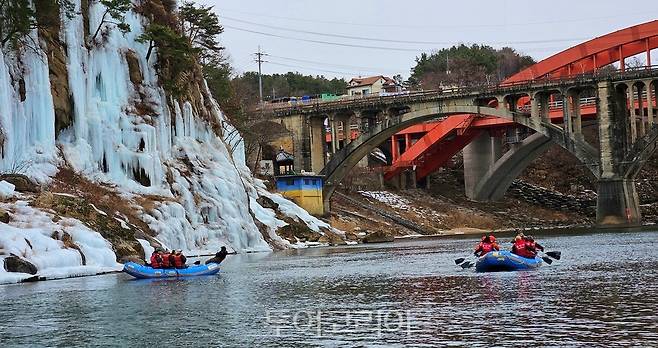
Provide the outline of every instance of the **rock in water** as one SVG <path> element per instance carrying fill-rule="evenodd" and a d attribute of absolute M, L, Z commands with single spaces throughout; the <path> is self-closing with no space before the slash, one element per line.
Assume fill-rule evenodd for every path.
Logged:
<path fill-rule="evenodd" d="M 378 243 L 393 242 L 395 237 L 391 235 L 387 235 L 385 232 L 381 231 L 377 231 L 375 232 L 370 234 L 363 238 L 362 242 L 365 243 Z"/>
<path fill-rule="evenodd" d="M 9 272 L 24 273 L 32 274 L 33 275 L 37 273 L 37 268 L 31 263 L 18 257 L 18 256 L 13 255 L 4 259 L 4 266 L 5 270 Z"/>

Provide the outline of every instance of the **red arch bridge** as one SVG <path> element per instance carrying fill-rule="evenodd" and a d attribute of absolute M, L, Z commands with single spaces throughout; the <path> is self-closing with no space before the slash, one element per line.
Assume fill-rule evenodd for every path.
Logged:
<path fill-rule="evenodd" d="M 411 173 L 411 181 L 420 180 L 443 166 L 459 151 L 463 151 L 466 195 L 476 201 L 494 201 L 500 199 L 513 181 L 532 161 L 543 153 L 553 144 L 557 144 L 575 156 L 591 173 L 597 182 L 597 223 L 604 225 L 636 225 L 641 223 L 638 196 L 635 187 L 635 179 L 646 161 L 656 149 L 658 137 L 656 97 L 658 93 L 658 67 L 651 66 L 651 50 L 658 47 L 658 20 L 614 32 L 580 44 L 548 58 L 522 71 L 497 85 L 459 88 L 437 91 L 425 91 L 393 96 L 373 96 L 354 99 L 289 106 L 271 106 L 262 110 L 291 131 L 296 168 L 320 173 L 325 176 L 324 198 L 325 211 L 329 212 L 331 195 L 344 177 L 365 157 L 382 144 L 390 144 L 390 164 L 385 173 L 386 179 L 392 180 Z M 626 68 L 625 59 L 639 55 L 646 55 L 644 67 Z M 598 140 L 589 143 L 583 135 L 583 125 L 597 127 Z M 514 141 L 507 152 L 501 153 L 503 135 Z M 600 69 L 612 64 L 619 65 L 619 69 Z"/>

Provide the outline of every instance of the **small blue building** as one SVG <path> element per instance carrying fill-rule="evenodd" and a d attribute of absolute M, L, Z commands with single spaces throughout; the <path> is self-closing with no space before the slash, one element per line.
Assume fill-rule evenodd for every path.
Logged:
<path fill-rule="evenodd" d="M 284 196 L 292 200 L 311 214 L 320 216 L 324 214 L 323 198 L 322 194 L 323 186 L 323 177 L 315 175 L 285 175 L 276 177 L 276 189 Z"/>

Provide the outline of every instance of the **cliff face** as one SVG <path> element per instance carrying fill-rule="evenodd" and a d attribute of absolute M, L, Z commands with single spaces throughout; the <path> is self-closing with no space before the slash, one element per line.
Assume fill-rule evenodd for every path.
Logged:
<path fill-rule="evenodd" d="M 100 211 L 124 222 L 120 226 L 153 244 L 196 252 L 215 251 L 224 244 L 238 251 L 268 250 L 272 247 L 290 247 L 291 243 L 277 236 L 276 230 L 287 225 L 286 219 L 298 220 L 319 235 L 331 229 L 328 225 L 310 216 L 293 204 L 267 192 L 263 183 L 253 178 L 244 163 L 243 144 L 201 79 L 193 83 L 188 97 L 174 99 L 166 93 L 157 71 L 157 52 L 146 61 L 148 45 L 135 41 L 149 20 L 131 11 L 125 16 L 131 31 L 123 35 L 114 25 L 106 25 L 96 43 L 89 43 L 88 28 L 98 28 L 105 8 L 95 0 L 88 4 L 75 0 L 77 15 L 71 18 L 61 15 L 57 24 L 32 33 L 32 39 L 41 46 L 36 50 L 24 49 L 17 51 L 3 48 L 0 53 L 0 173 L 23 173 L 41 185 L 43 190 L 61 191 L 93 204 L 107 206 Z M 5 201 L 4 208 L 14 215 L 12 232 L 34 227 L 23 224 L 15 207 L 17 201 L 46 210 L 54 222 L 59 216 L 75 218 L 95 227 L 108 240 L 112 233 L 84 220 L 84 215 L 71 216 L 76 209 L 56 209 L 57 204 L 35 204 L 42 194 L 21 196 Z M 259 202 L 263 195 L 287 207 L 279 212 L 261 207 Z M 133 238 L 129 254 L 142 257 L 139 245 Z M 120 209 L 116 199 L 122 199 L 126 209 Z M 74 174 L 63 175 L 62 169 Z"/>

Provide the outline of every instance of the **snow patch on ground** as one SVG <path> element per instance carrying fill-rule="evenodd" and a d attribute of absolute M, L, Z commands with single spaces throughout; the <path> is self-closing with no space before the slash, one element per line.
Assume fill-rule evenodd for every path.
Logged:
<path fill-rule="evenodd" d="M 4 251 L 0 258 L 0 263 L 4 264 L 4 259 L 12 254 L 21 257 L 35 265 L 38 270 L 38 276 L 50 279 L 97 274 L 121 269 L 121 265 L 116 262 L 116 256 L 109 242 L 102 237 L 99 233 L 91 230 L 78 220 L 69 218 L 63 218 L 54 223 L 52 215 L 31 207 L 24 201 L 19 201 L 14 204 L 0 204 L 0 207 L 11 213 L 11 224 L 0 223 L 0 248 Z M 0 267 L 0 283 L 16 282 L 32 276 L 27 274 L 20 274 L 5 272 L 4 267 Z M 62 240 L 64 233 L 70 234 L 73 242 L 80 250 L 65 247 Z M 82 257 L 80 251 L 85 255 L 86 265 L 83 265 Z"/>
<path fill-rule="evenodd" d="M 411 205 L 412 205 L 410 201 L 396 194 L 390 192 L 384 191 L 358 191 L 358 193 L 367 198 L 370 198 L 387 205 L 395 209 L 403 210 L 407 211 L 411 209 Z"/>
<path fill-rule="evenodd" d="M 15 192 L 15 186 L 12 184 L 5 181 L 0 181 L 0 199 L 7 199 L 13 197 Z"/>
<path fill-rule="evenodd" d="M 137 239 L 144 251 L 144 259 L 145 261 L 150 263 L 150 258 L 152 254 L 155 249 L 151 246 L 149 242 L 143 239 Z"/>

